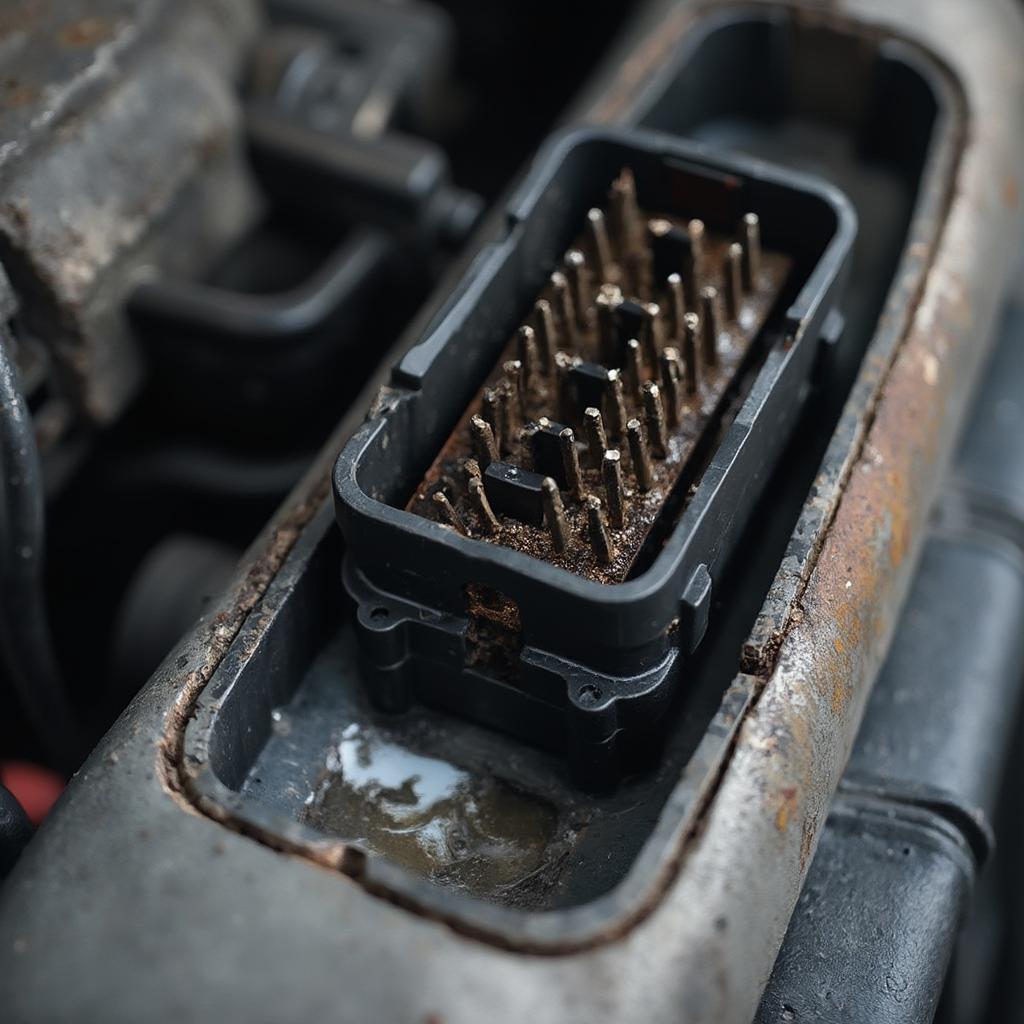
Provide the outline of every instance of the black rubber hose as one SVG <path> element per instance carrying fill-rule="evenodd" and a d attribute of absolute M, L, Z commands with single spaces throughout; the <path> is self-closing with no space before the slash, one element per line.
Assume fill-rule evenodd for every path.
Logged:
<path fill-rule="evenodd" d="M 24 399 L 13 360 L 11 338 L 6 329 L 0 328 L 0 648 L 6 673 L 19 696 L 29 720 L 54 767 L 65 770 L 76 768 L 83 753 L 79 729 L 63 683 L 52 645 L 44 592 L 45 497 L 41 469 L 31 417 Z"/>

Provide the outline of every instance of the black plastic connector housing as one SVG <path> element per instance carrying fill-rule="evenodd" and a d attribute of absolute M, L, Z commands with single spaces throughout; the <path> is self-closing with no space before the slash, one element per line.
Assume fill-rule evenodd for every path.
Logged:
<path fill-rule="evenodd" d="M 416 698 L 565 754 L 583 784 L 606 786 L 626 770 L 619 757 L 623 732 L 655 733 L 680 675 L 680 660 L 698 646 L 706 628 L 713 589 L 811 390 L 812 367 L 826 321 L 841 322 L 836 309 L 856 228 L 855 215 L 847 200 L 829 185 L 749 159 L 725 157 L 699 145 L 640 130 L 584 129 L 553 139 L 509 204 L 507 233 L 483 249 L 419 343 L 407 351 L 369 417 L 336 461 L 334 480 L 337 517 L 347 540 L 343 583 L 357 605 L 361 655 L 373 701 L 384 710 L 404 711 Z M 406 510 L 411 495 L 585 222 L 623 168 L 631 169 L 643 208 L 702 220 L 710 231 L 731 232 L 746 210 L 757 211 L 764 247 L 787 256 L 793 265 L 778 300 L 694 454 L 695 468 L 664 502 L 657 549 L 621 583 L 599 583 L 542 558 L 457 531 Z"/>

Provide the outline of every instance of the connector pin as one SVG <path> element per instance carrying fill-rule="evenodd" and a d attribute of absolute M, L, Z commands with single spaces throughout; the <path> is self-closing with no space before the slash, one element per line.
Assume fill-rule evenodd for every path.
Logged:
<path fill-rule="evenodd" d="M 551 276 L 550 280 L 552 289 L 552 307 L 558 328 L 559 340 L 559 345 L 570 348 L 574 345 L 576 336 L 575 323 L 575 316 L 569 284 L 566 275 L 560 271 L 555 271 Z"/>
<path fill-rule="evenodd" d="M 698 335 L 700 327 L 700 319 L 696 313 L 690 312 L 684 317 L 683 328 L 683 357 L 685 365 L 685 382 L 687 394 L 693 396 L 697 394 L 699 386 L 698 351 Z"/>
<path fill-rule="evenodd" d="M 565 255 L 565 273 L 568 281 L 577 331 L 586 331 L 590 317 L 593 300 L 591 276 L 583 251 L 574 248 Z"/>
<path fill-rule="evenodd" d="M 621 370 L 613 369 L 608 371 L 607 386 L 607 393 L 605 405 L 609 412 L 609 426 L 611 434 L 616 437 L 620 437 L 624 434 L 627 417 L 624 390 Z"/>
<path fill-rule="evenodd" d="M 615 449 L 605 451 L 602 463 L 602 478 L 606 495 L 609 520 L 613 528 L 619 530 L 623 529 L 625 497 L 624 492 L 620 452 Z"/>
<path fill-rule="evenodd" d="M 743 257 L 742 264 L 742 275 L 744 288 L 747 292 L 756 290 L 758 277 L 760 273 L 760 265 L 761 247 L 759 218 L 757 214 L 748 212 L 742 218 Z"/>
<path fill-rule="evenodd" d="M 464 523 L 446 495 L 443 491 L 438 491 L 433 494 L 432 500 L 445 523 L 464 536 L 468 536 L 468 532 Z"/>
<path fill-rule="evenodd" d="M 480 415 L 476 415 L 471 418 L 470 425 L 471 440 L 478 467 L 487 465 L 491 462 L 499 459 L 497 445 L 492 425 Z"/>
<path fill-rule="evenodd" d="M 491 534 L 497 533 L 501 527 L 499 521 L 494 513 L 486 494 L 483 482 L 480 476 L 474 476 L 468 482 L 468 492 L 475 511 L 485 530 Z"/>
<path fill-rule="evenodd" d="M 559 433 L 564 471 L 569 490 L 577 500 L 582 499 L 584 492 L 584 485 L 574 433 L 571 428 L 566 427 Z"/>
<path fill-rule="evenodd" d="M 648 381 L 643 386 L 642 390 L 644 410 L 648 436 L 650 440 L 650 446 L 655 457 L 663 460 L 667 455 L 667 436 L 665 414 L 658 385 L 652 381 Z"/>
<path fill-rule="evenodd" d="M 615 558 L 615 550 L 613 546 L 602 514 L 600 499 L 593 495 L 587 495 L 586 502 L 589 539 L 592 548 L 599 562 L 603 564 L 608 564 Z"/>
<path fill-rule="evenodd" d="M 600 469 L 607 446 L 607 441 L 600 410 L 595 407 L 587 407 L 584 412 L 583 417 L 591 464 L 595 469 Z"/>
<path fill-rule="evenodd" d="M 489 387 L 483 392 L 481 406 L 481 417 L 490 426 L 496 451 L 500 451 L 502 439 L 503 410 L 498 391 Z"/>
<path fill-rule="evenodd" d="M 677 273 L 673 273 L 667 276 L 667 282 L 669 290 L 670 336 L 674 339 L 678 339 L 682 330 L 682 324 L 686 309 L 685 297 L 682 277 Z"/>
<path fill-rule="evenodd" d="M 630 392 L 636 400 L 640 401 L 641 388 L 643 380 L 641 349 L 639 341 L 631 338 L 626 344 L 625 353 L 624 377 Z"/>
<path fill-rule="evenodd" d="M 691 243 L 691 257 L 688 264 L 684 269 L 686 276 L 684 280 L 687 303 L 690 309 L 695 309 L 697 305 L 697 298 L 701 280 L 705 272 L 705 226 L 703 221 L 699 219 L 691 219 L 686 227 Z"/>
<path fill-rule="evenodd" d="M 608 228 L 603 211 L 598 208 L 593 208 L 588 211 L 587 218 L 587 230 L 591 249 L 593 256 L 599 285 L 610 281 L 617 275 Z"/>
<path fill-rule="evenodd" d="M 529 388 L 535 371 L 537 367 L 537 354 L 536 333 L 533 327 L 529 325 L 522 325 L 517 332 L 517 348 L 518 358 L 521 365 L 521 378 L 524 390 Z"/>
<path fill-rule="evenodd" d="M 551 304 L 547 299 L 540 299 L 535 303 L 536 331 L 535 338 L 542 366 L 546 374 L 554 369 L 554 354 L 557 347 L 557 334 Z"/>
<path fill-rule="evenodd" d="M 648 454 L 642 426 L 638 419 L 633 418 L 626 424 L 626 431 L 632 465 L 638 488 L 641 492 L 649 491 L 653 485 L 653 473 Z"/>
<path fill-rule="evenodd" d="M 664 326 L 661 314 L 661 310 L 658 304 L 652 302 L 645 305 L 646 317 L 641 339 L 647 363 L 653 370 L 657 370 L 661 350 L 664 346 Z"/>
<path fill-rule="evenodd" d="M 613 182 L 610 195 L 614 234 L 621 262 L 627 257 L 633 255 L 640 249 L 643 227 L 643 222 L 637 198 L 634 174 L 626 167 Z"/>
<path fill-rule="evenodd" d="M 680 421 L 679 400 L 679 389 L 683 373 L 678 351 L 675 347 L 667 347 L 662 353 L 660 359 L 660 370 L 661 390 L 663 394 L 666 407 L 668 423 L 673 427 L 678 426 Z"/>
<path fill-rule="evenodd" d="M 728 248 L 723 269 L 724 274 L 726 315 L 730 321 L 738 321 L 740 312 L 743 293 L 742 275 L 743 247 L 740 243 L 733 242 Z"/>
<path fill-rule="evenodd" d="M 541 493 L 544 517 L 551 539 L 552 545 L 555 551 L 561 554 L 567 550 L 569 541 L 569 530 L 560 494 L 556 482 L 550 477 L 546 477 L 541 483 Z"/>
<path fill-rule="evenodd" d="M 715 367 L 718 363 L 718 292 L 714 287 L 709 285 L 701 289 L 701 348 L 703 361 L 706 367 Z"/>

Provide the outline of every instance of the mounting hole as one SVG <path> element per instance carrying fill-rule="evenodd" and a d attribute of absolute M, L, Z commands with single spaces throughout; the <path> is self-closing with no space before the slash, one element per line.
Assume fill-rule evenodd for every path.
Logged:
<path fill-rule="evenodd" d="M 587 683 L 580 687 L 578 694 L 578 702 L 583 705 L 594 705 L 602 698 L 601 690 L 595 684 Z"/>
<path fill-rule="evenodd" d="M 389 611 L 386 607 L 378 606 L 371 610 L 369 617 L 371 621 L 378 622 L 383 622 L 389 618 Z"/>

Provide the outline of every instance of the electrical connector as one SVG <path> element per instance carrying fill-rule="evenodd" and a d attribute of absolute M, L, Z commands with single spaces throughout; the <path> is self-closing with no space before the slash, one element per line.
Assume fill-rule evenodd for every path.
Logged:
<path fill-rule="evenodd" d="M 338 459 L 335 476 L 336 510 L 348 542 L 344 581 L 358 604 L 363 663 L 377 704 L 397 711 L 419 698 L 567 754 L 580 781 L 602 786 L 621 774 L 618 751 L 622 730 L 654 731 L 679 678 L 679 658 L 695 649 L 706 627 L 710 594 L 792 430 L 809 389 L 817 340 L 836 305 L 855 227 L 851 206 L 832 188 L 759 163 L 728 159 L 652 133 L 583 131 L 562 138 L 543 155 L 511 204 L 508 234 L 480 256 L 422 341 L 407 352 L 375 412 Z"/>

